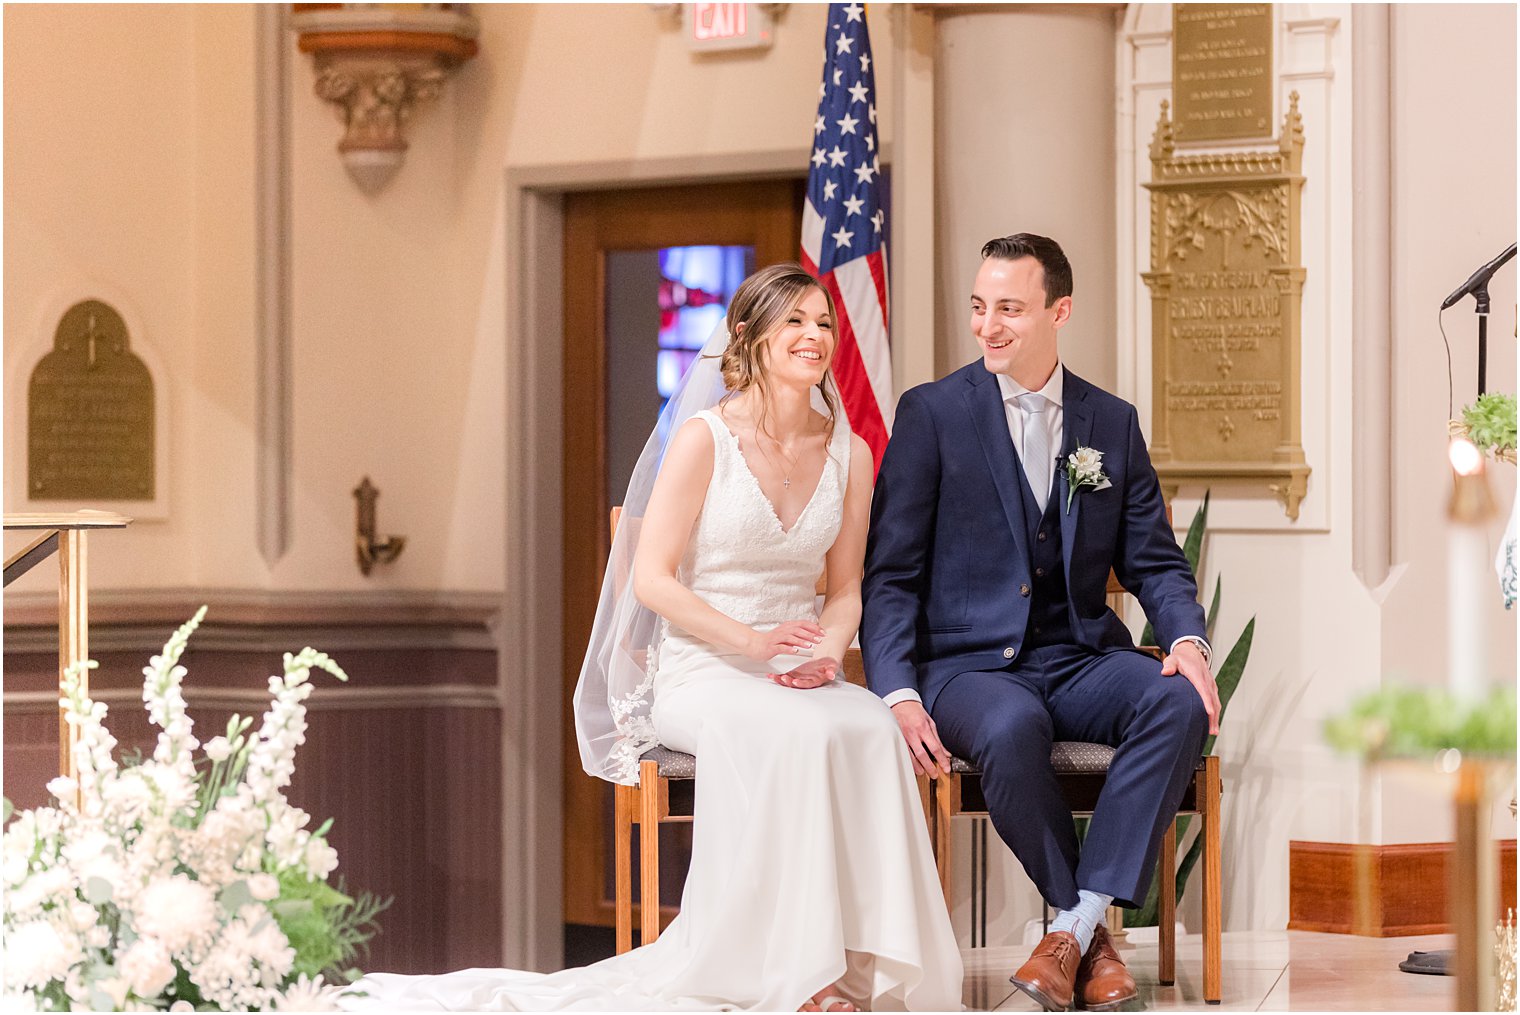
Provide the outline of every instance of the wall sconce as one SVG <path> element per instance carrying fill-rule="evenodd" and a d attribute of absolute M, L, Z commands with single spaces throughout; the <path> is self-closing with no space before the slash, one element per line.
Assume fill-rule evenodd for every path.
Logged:
<path fill-rule="evenodd" d="M 369 575 L 375 563 L 391 563 L 399 556 L 405 546 L 405 537 L 392 535 L 382 540 L 377 539 L 376 503 L 380 492 L 366 475 L 353 493 L 356 500 L 356 549 L 357 561 L 362 574 Z"/>
<path fill-rule="evenodd" d="M 314 56 L 316 96 L 335 105 L 346 129 L 337 149 L 351 177 L 367 194 L 379 190 L 400 168 L 408 146 L 402 129 L 417 103 L 437 98 L 448 75 L 477 54 L 478 23 L 460 4 L 425 4 L 418 10 L 367 4 L 297 4 L 293 4 L 292 26 L 298 33 L 298 49 Z"/>

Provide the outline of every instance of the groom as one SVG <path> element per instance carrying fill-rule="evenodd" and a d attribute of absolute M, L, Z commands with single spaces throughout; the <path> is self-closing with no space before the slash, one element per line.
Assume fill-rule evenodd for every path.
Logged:
<path fill-rule="evenodd" d="M 1171 530 L 1134 407 L 1082 380 L 1060 365 L 1057 337 L 1072 315 L 1072 270 L 1058 243 L 1044 236 L 1019 234 L 987 242 L 970 300 L 970 326 L 984 354 L 981 360 L 902 395 L 876 485 L 865 568 L 861 641 L 869 686 L 891 706 L 921 773 L 948 772 L 952 753 L 977 764 L 992 823 L 1059 916 L 1012 982 L 1048 1010 L 1117 1008 L 1136 996 L 1135 984 L 1109 942 L 1103 920 L 1112 901 L 1134 908 L 1147 894 L 1162 835 L 1174 816 L 1208 733 L 1217 732 L 1218 702 L 1195 581 Z M 1050 761 L 1051 743 L 1060 740 L 1105 743 L 1117 748 L 1081 850 Z M 1110 568 L 1138 599 L 1168 654 L 1162 662 L 1135 650 L 1126 628 L 1104 602 Z M 1071 457 L 1089 449 L 1101 453 L 1101 470 L 1078 473 Z"/>

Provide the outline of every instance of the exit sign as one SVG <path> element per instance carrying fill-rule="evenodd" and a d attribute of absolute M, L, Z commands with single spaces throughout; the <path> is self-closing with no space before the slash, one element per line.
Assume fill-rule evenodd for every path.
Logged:
<path fill-rule="evenodd" d="M 685 26 L 688 45 L 695 52 L 707 52 L 765 48 L 771 46 L 772 36 L 771 15 L 760 4 L 744 3 L 686 3 L 685 7 Z"/>

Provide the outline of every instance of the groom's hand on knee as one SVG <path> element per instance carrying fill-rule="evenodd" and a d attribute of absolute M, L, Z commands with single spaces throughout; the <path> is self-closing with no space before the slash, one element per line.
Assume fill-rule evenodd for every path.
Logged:
<path fill-rule="evenodd" d="M 916 772 L 935 779 L 941 771 L 948 774 L 950 770 L 951 754 L 940 741 L 935 724 L 920 701 L 906 700 L 893 705 L 892 710 L 912 755 Z"/>
<path fill-rule="evenodd" d="M 1165 676 L 1180 674 L 1192 684 L 1202 700 L 1208 719 L 1208 734 L 1217 736 L 1219 729 L 1219 719 L 1222 709 L 1215 679 L 1197 646 L 1184 640 L 1175 646 L 1175 651 L 1164 658 L 1161 672 Z"/>

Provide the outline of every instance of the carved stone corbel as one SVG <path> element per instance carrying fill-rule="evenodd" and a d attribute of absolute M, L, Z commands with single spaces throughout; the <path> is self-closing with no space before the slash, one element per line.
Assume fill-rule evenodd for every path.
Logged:
<path fill-rule="evenodd" d="M 448 75 L 477 53 L 477 22 L 469 13 L 440 4 L 438 9 L 390 9 L 364 5 L 296 5 L 291 24 L 299 32 L 299 50 L 313 54 L 316 73 L 315 94 L 336 106 L 346 131 L 337 148 L 350 175 L 365 192 L 377 191 L 401 168 L 408 145 L 403 128 L 418 104 L 438 98 Z"/>

